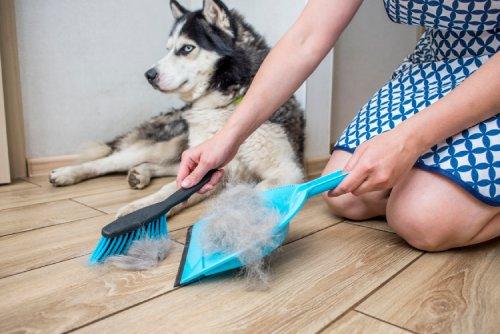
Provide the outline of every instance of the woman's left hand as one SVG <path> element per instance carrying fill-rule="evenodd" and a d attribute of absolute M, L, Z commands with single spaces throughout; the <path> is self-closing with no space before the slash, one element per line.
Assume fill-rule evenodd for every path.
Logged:
<path fill-rule="evenodd" d="M 358 147 L 344 168 L 349 174 L 341 184 L 327 194 L 333 197 L 348 193 L 351 193 L 357 196 L 367 192 L 390 189 L 397 183 L 401 176 L 409 171 L 413 166 L 423 151 L 419 146 L 418 141 L 408 132 L 406 127 L 401 127 L 401 125 L 387 132 L 381 134 L 365 142 Z"/>

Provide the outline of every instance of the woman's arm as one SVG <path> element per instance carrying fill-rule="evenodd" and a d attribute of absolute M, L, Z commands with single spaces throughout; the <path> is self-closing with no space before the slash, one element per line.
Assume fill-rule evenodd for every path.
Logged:
<path fill-rule="evenodd" d="M 469 77 L 447 95 L 430 106 L 400 124 L 392 130 L 375 137 L 359 146 L 345 167 L 351 174 L 329 195 L 336 196 L 351 192 L 357 195 L 371 191 L 389 189 L 394 186 L 402 175 L 411 169 L 417 159 L 434 145 L 457 133 L 493 116 L 500 112 L 500 53 L 497 53 Z"/>
<path fill-rule="evenodd" d="M 188 187 L 196 183 L 212 168 L 220 168 L 229 162 L 234 156 L 239 146 L 248 136 L 266 120 L 290 97 L 318 65 L 332 47 L 359 7 L 363 0 L 310 0 L 296 22 L 271 51 L 262 64 L 246 94 L 234 113 L 222 129 L 210 140 L 183 153 L 177 179 L 179 186 Z M 201 192 L 211 189 L 222 177 L 222 173 L 216 173 L 209 184 L 203 188 Z"/>

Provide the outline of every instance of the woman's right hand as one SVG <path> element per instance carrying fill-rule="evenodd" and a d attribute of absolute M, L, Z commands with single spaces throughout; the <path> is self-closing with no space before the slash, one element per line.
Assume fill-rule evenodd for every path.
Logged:
<path fill-rule="evenodd" d="M 201 194 L 214 189 L 215 185 L 222 179 L 224 172 L 222 168 L 234 158 L 239 146 L 235 141 L 230 139 L 219 133 L 218 133 L 211 138 L 197 146 L 188 149 L 182 153 L 181 161 L 177 177 L 177 187 L 187 188 L 191 187 L 198 183 L 209 170 L 214 169 L 220 169 L 212 175 L 211 180 L 198 192 Z"/>

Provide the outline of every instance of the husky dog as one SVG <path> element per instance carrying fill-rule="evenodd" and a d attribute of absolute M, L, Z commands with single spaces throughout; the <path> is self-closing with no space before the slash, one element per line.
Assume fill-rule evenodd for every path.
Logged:
<path fill-rule="evenodd" d="M 223 125 L 236 108 L 237 102 L 245 93 L 264 58 L 270 50 L 264 39 L 234 10 L 230 10 L 219 0 L 205 0 L 201 10 L 189 11 L 174 0 L 169 4 L 175 21 L 167 42 L 167 55 L 145 73 L 147 81 L 156 89 L 165 93 L 177 93 L 186 104 L 183 108 L 167 112 L 154 117 L 131 131 L 105 144 L 97 144 L 83 152 L 82 157 L 85 162 L 78 165 L 55 169 L 50 175 L 50 182 L 56 186 L 71 185 L 86 179 L 114 172 L 128 172 L 128 183 L 132 188 L 141 189 L 148 185 L 152 177 L 176 176 L 181 155 L 185 149 L 199 144 L 213 136 Z M 244 182 L 256 182 L 259 188 L 264 189 L 284 184 L 302 182 L 303 176 L 304 119 L 302 110 L 293 96 L 271 116 L 272 117 L 255 131 L 241 146 L 235 158 L 225 168 L 226 179 Z M 171 182 L 155 193 L 131 203 L 118 211 L 118 216 L 126 214 L 148 205 L 164 200 L 176 190 L 176 182 Z M 202 200 L 210 194 L 196 194 L 180 208 L 186 207 Z"/>

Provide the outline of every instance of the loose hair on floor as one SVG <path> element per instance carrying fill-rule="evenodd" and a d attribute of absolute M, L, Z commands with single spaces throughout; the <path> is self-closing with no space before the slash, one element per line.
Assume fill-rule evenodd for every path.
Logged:
<path fill-rule="evenodd" d="M 170 250 L 171 242 L 169 238 L 165 237 L 166 238 L 152 239 L 151 238 L 135 240 L 130 247 L 126 255 L 118 255 L 109 257 L 104 263 L 112 266 L 127 270 L 146 270 L 157 266 L 160 262 L 166 258 Z"/>

